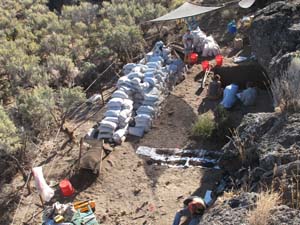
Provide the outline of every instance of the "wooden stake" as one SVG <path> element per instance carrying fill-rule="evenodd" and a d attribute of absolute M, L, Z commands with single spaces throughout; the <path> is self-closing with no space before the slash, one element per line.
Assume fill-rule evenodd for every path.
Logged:
<path fill-rule="evenodd" d="M 40 194 L 39 193 L 39 197 L 43 208 L 44 208 L 44 203 L 42 198 Z"/>
<path fill-rule="evenodd" d="M 78 166 L 78 170 L 80 167 L 80 163 L 82 152 L 83 142 L 83 138 L 81 138 L 80 141 L 80 146 L 79 153 Z"/>
<path fill-rule="evenodd" d="M 100 157 L 99 170 L 99 175 L 101 173 L 102 163 L 103 149 L 103 147 L 104 141 L 102 140 L 100 152 Z"/>

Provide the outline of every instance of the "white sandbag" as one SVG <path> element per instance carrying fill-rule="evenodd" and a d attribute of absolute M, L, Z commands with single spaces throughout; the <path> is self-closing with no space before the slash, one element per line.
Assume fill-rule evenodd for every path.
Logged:
<path fill-rule="evenodd" d="M 163 62 L 163 58 L 160 56 L 156 56 L 158 55 L 150 57 L 149 62 L 159 62 L 159 63 Z"/>
<path fill-rule="evenodd" d="M 145 57 L 146 62 L 150 62 L 149 61 L 153 54 L 153 52 L 150 52 L 146 54 Z"/>
<path fill-rule="evenodd" d="M 116 131 L 113 135 L 113 139 L 117 144 L 121 144 L 125 139 L 122 137 L 126 137 L 125 136 L 128 132 L 128 126 L 125 127 Z"/>
<path fill-rule="evenodd" d="M 143 137 L 144 133 L 144 129 L 142 128 L 133 127 L 129 127 L 128 132 L 129 134 L 135 136 L 139 137 Z"/>
<path fill-rule="evenodd" d="M 154 68 L 148 68 L 145 72 L 145 73 L 152 72 L 152 73 L 156 71 L 158 69 Z"/>
<path fill-rule="evenodd" d="M 123 85 L 119 87 L 119 90 L 124 92 L 129 96 L 133 95 L 132 94 L 132 88 L 127 86 L 128 85 Z"/>
<path fill-rule="evenodd" d="M 101 121 L 110 121 L 108 122 L 118 123 L 119 122 L 118 117 L 106 117 Z"/>
<path fill-rule="evenodd" d="M 113 129 L 114 131 L 117 127 L 118 126 L 117 123 L 111 122 L 112 121 L 102 120 L 100 123 L 100 127 L 107 127 Z"/>
<path fill-rule="evenodd" d="M 148 62 L 146 65 L 150 68 L 159 69 L 161 66 L 162 65 L 158 62 Z"/>
<path fill-rule="evenodd" d="M 134 63 L 130 63 L 126 64 L 124 67 L 123 65 L 123 70 L 132 70 L 135 66 L 136 68 L 136 64 Z"/>
<path fill-rule="evenodd" d="M 139 90 L 143 91 L 148 89 L 152 86 L 151 85 L 149 82 L 145 81 L 141 84 L 140 83 L 140 87 L 141 89 Z"/>
<path fill-rule="evenodd" d="M 144 79 L 144 81 L 149 83 L 149 84 L 153 86 L 158 82 L 155 78 L 147 77 Z"/>
<path fill-rule="evenodd" d="M 105 112 L 104 116 L 107 117 L 119 117 L 120 111 L 121 110 L 109 110 Z"/>
<path fill-rule="evenodd" d="M 144 75 L 144 79 L 148 77 L 154 78 L 153 77 L 155 76 L 154 71 L 150 71 L 152 72 L 145 72 Z"/>
<path fill-rule="evenodd" d="M 150 121 L 151 120 L 151 116 L 147 114 L 139 114 L 135 117 L 135 121 Z"/>
<path fill-rule="evenodd" d="M 115 111 L 119 111 L 122 110 L 122 106 L 116 106 L 106 105 L 107 111 L 111 110 Z"/>
<path fill-rule="evenodd" d="M 42 198 L 45 202 L 49 202 L 52 198 L 54 195 L 54 190 L 47 184 L 45 179 L 43 175 L 42 167 L 34 167 L 32 170 L 35 181 L 35 185 L 38 191 Z"/>
<path fill-rule="evenodd" d="M 98 137 L 96 138 L 99 139 L 111 139 L 112 137 L 112 133 L 99 133 Z"/>
<path fill-rule="evenodd" d="M 143 73 L 142 73 L 138 71 L 136 72 L 132 72 L 127 75 L 130 80 L 131 78 L 131 80 L 135 78 L 143 79 L 142 78 L 144 77 Z M 139 68 L 138 70 L 140 70 Z"/>
<path fill-rule="evenodd" d="M 124 99 L 123 106 L 122 105 L 123 109 L 127 109 L 132 110 L 133 106 L 133 102 L 134 103 L 131 99 Z"/>
<path fill-rule="evenodd" d="M 121 111 L 119 116 L 119 120 L 120 122 L 124 121 L 128 118 L 131 117 L 132 113 L 132 111 L 128 109 L 125 109 Z"/>
<path fill-rule="evenodd" d="M 129 97 L 127 93 L 125 91 L 121 90 L 116 90 L 112 95 L 111 97 L 113 98 L 117 98 L 128 99 Z"/>
<path fill-rule="evenodd" d="M 125 81 L 130 81 L 128 77 L 126 76 L 122 76 L 124 77 L 121 77 L 118 79 L 117 86 L 121 86 L 127 82 Z"/>
<path fill-rule="evenodd" d="M 133 85 L 139 85 L 141 83 L 141 79 L 137 77 L 136 77 L 132 79 L 131 82 Z"/>
<path fill-rule="evenodd" d="M 136 112 L 138 113 L 136 114 L 144 114 L 153 115 L 155 113 L 155 109 L 153 107 L 149 106 L 148 106 L 143 105 L 139 107 Z"/>
<path fill-rule="evenodd" d="M 112 98 L 112 100 L 111 98 L 107 104 L 108 108 L 118 107 L 122 107 L 123 103 L 124 100 L 121 98 Z"/>
<path fill-rule="evenodd" d="M 108 133 L 113 134 L 114 133 L 114 129 L 107 127 L 103 127 L 99 126 L 98 129 L 100 133 Z"/>
<path fill-rule="evenodd" d="M 158 101 L 159 99 L 158 95 L 149 94 L 145 94 L 144 99 L 144 100 L 149 101 Z"/>

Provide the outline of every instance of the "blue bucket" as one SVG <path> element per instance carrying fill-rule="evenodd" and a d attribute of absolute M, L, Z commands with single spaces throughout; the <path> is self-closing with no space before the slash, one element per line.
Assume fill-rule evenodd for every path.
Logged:
<path fill-rule="evenodd" d="M 235 21 L 231 21 L 230 24 L 229 22 L 227 28 L 228 26 L 228 32 L 232 34 L 235 34 L 237 31 L 237 29 Z"/>

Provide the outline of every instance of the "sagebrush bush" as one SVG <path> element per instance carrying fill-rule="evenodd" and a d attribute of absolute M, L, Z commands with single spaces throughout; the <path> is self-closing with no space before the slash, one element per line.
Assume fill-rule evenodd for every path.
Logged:
<path fill-rule="evenodd" d="M 258 199 L 256 203 L 256 208 L 255 208 L 249 212 L 248 216 L 248 220 L 250 225 L 267 225 L 271 215 L 271 211 L 273 207 L 275 207 L 279 202 L 279 198 L 280 200 L 279 194 L 276 192 L 261 192 L 258 197 Z"/>
<path fill-rule="evenodd" d="M 300 93 L 299 89 L 300 85 L 300 57 L 296 55 L 296 57 L 292 59 L 286 71 L 282 72 L 281 76 L 278 77 L 274 79 L 271 83 L 271 89 L 275 106 L 280 107 L 281 112 L 282 111 L 298 111 L 300 108 Z"/>
<path fill-rule="evenodd" d="M 194 137 L 207 138 L 211 137 L 212 134 L 216 126 L 213 116 L 209 113 L 205 113 L 207 114 L 200 115 L 195 123 L 192 128 L 192 134 Z"/>

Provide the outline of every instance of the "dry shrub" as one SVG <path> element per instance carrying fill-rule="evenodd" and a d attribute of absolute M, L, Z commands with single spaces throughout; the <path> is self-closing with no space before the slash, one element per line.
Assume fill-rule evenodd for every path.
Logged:
<path fill-rule="evenodd" d="M 248 216 L 248 220 L 250 225 L 267 225 L 269 219 L 271 215 L 271 209 L 279 203 L 279 198 L 280 200 L 279 194 L 276 192 L 271 192 L 266 191 L 259 193 L 258 199 L 256 203 L 256 208 L 249 212 Z"/>
<path fill-rule="evenodd" d="M 287 70 L 280 75 L 279 77 L 274 79 L 271 83 L 271 90 L 273 95 L 273 99 L 276 106 L 280 107 L 281 112 L 282 111 L 290 111 L 294 112 L 300 109 L 300 93 L 299 89 L 300 85 L 300 57 L 296 56 L 298 57 L 293 58 L 290 63 Z"/>
<path fill-rule="evenodd" d="M 246 155 L 245 144 L 243 140 L 241 138 L 239 133 L 237 129 L 235 129 L 231 130 L 231 132 L 232 138 L 228 137 L 232 142 L 234 146 L 239 153 L 240 158 L 243 164 L 244 162 L 245 164 L 246 159 Z"/>
<path fill-rule="evenodd" d="M 216 126 L 213 116 L 214 115 L 210 112 L 207 112 L 207 113 L 200 115 L 195 123 L 192 128 L 192 134 L 194 137 L 207 138 L 211 137 L 212 134 Z"/>

